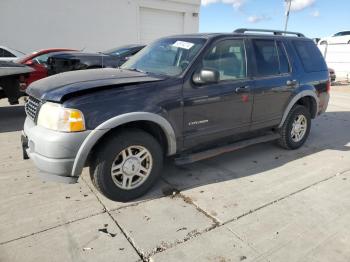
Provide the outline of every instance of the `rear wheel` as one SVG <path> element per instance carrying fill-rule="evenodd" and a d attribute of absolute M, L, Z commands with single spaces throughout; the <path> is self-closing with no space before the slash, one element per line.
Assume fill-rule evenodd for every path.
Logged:
<path fill-rule="evenodd" d="M 296 149 L 302 146 L 305 142 L 309 134 L 311 127 L 311 118 L 310 113 L 306 107 L 299 105 L 295 105 L 291 110 L 288 115 L 283 125 L 280 130 L 281 137 L 278 142 L 283 147 L 287 149 Z"/>
<path fill-rule="evenodd" d="M 90 170 L 90 174 L 94 184 L 99 191 L 111 200 L 120 201 L 128 201 L 138 197 L 146 193 L 154 184 L 160 175 L 163 164 L 163 151 L 158 141 L 150 134 L 137 129 L 128 129 L 108 138 L 101 143 L 94 155 L 95 160 Z"/>

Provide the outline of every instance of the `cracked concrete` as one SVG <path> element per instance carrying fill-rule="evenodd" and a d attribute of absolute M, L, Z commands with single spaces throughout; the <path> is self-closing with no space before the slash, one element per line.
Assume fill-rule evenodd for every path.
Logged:
<path fill-rule="evenodd" d="M 8 107 L 4 101 L 0 103 L 0 261 L 205 261 L 350 261 L 350 255 L 350 183 L 350 92 L 339 91 L 334 87 L 328 112 L 313 122 L 312 132 L 305 146 L 298 151 L 286 151 L 270 143 L 255 146 L 190 165 L 177 167 L 168 161 L 161 181 L 143 198 L 127 203 L 112 202 L 101 195 L 93 188 L 86 169 L 76 186 L 42 182 L 36 175 L 36 170 L 31 162 L 22 160 L 19 138 L 24 116 L 22 106 Z"/>
<path fill-rule="evenodd" d="M 129 238 L 133 239 L 137 249 L 146 257 L 160 250 L 166 249 L 195 235 L 203 232 L 214 225 L 214 222 L 203 214 L 197 211 L 194 206 L 183 201 L 183 199 L 178 197 L 173 198 L 169 197 L 164 197 L 152 201 L 148 201 L 140 205 L 127 207 L 125 209 L 114 211 L 111 213 L 114 218 L 125 231 Z M 153 234 L 156 229 L 158 234 Z"/>
<path fill-rule="evenodd" d="M 25 238 L 0 246 L 0 261 L 50 261 L 55 262 L 70 261 L 74 262 L 81 261 L 110 261 L 112 257 L 116 258 L 120 261 L 136 261 L 140 258 L 135 252 L 132 246 L 125 239 L 121 232 L 114 223 L 112 219 L 106 214 L 100 214 L 86 219 L 77 221 Z M 104 229 L 106 224 L 109 232 L 114 232 L 111 234 L 105 234 L 97 229 Z"/>

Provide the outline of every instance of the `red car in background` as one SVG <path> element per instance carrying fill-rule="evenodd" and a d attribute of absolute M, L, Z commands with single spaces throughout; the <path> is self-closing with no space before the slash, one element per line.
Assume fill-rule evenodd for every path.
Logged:
<path fill-rule="evenodd" d="M 15 62 L 29 66 L 33 68 L 34 70 L 33 72 L 29 74 L 29 76 L 25 78 L 20 80 L 21 82 L 20 87 L 21 91 L 24 91 L 30 83 L 46 77 L 48 76 L 47 64 L 47 60 L 49 56 L 53 53 L 58 52 L 63 52 L 76 51 L 78 50 L 63 48 L 55 48 L 51 49 L 46 49 L 35 52 L 32 53 L 18 59 Z"/>

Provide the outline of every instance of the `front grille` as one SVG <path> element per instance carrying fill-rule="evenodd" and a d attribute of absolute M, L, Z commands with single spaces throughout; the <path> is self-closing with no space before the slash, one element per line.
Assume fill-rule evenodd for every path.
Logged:
<path fill-rule="evenodd" d="M 34 121 L 35 121 L 37 114 L 38 114 L 41 103 L 41 101 L 40 100 L 30 96 L 27 101 L 25 105 L 25 110 L 28 117 Z"/>

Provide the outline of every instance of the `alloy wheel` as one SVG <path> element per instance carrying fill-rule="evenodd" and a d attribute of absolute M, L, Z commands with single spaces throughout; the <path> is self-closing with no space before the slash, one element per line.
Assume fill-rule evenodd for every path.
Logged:
<path fill-rule="evenodd" d="M 293 122 L 292 127 L 291 133 L 291 137 L 294 142 L 300 142 L 304 137 L 306 133 L 307 129 L 307 120 L 305 116 L 303 115 L 298 115 Z"/>
<path fill-rule="evenodd" d="M 124 190 L 129 190 L 137 188 L 145 182 L 149 176 L 152 170 L 153 163 L 153 159 L 151 154 L 145 147 L 137 145 L 133 145 L 126 148 L 119 153 L 113 162 L 111 169 L 111 174 L 113 181 L 115 185 Z"/>

